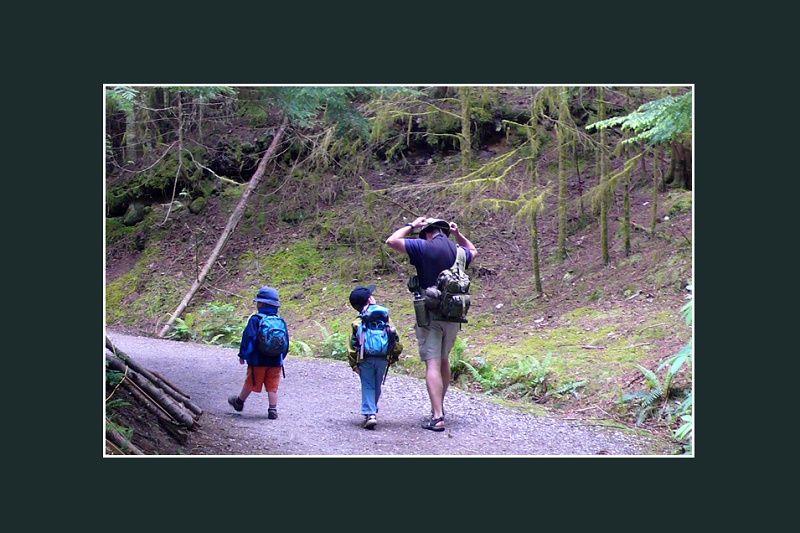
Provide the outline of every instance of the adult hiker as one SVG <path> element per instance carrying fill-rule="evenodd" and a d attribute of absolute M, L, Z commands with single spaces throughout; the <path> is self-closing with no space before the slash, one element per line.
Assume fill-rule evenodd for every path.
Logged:
<path fill-rule="evenodd" d="M 411 264 L 416 268 L 418 285 L 421 291 L 435 286 L 437 278 L 441 272 L 453 266 L 457 255 L 457 244 L 464 249 L 466 257 L 465 265 L 468 266 L 477 255 L 476 247 L 462 234 L 454 222 L 420 216 L 413 221 L 396 230 L 385 242 L 390 248 L 407 254 Z M 457 335 L 461 328 L 461 322 L 445 320 L 443 316 L 435 310 L 429 310 L 427 318 L 421 323 L 418 319 L 415 328 L 420 358 L 426 365 L 426 385 L 431 405 L 431 416 L 422 424 L 423 428 L 439 432 L 444 431 L 445 425 L 444 399 L 450 383 L 450 374 L 449 354 L 455 343 Z M 409 238 L 414 231 L 419 231 L 419 238 Z M 449 239 L 451 234 L 455 239 L 455 243 Z"/>

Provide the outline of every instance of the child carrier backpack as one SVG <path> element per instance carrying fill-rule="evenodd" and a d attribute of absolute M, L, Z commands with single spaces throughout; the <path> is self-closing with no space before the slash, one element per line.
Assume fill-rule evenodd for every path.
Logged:
<path fill-rule="evenodd" d="M 435 286 L 437 294 L 439 301 L 438 310 L 445 321 L 450 321 L 466 323 L 466 316 L 470 306 L 470 298 L 468 294 L 471 281 L 465 270 L 466 266 L 466 252 L 461 246 L 457 245 L 456 261 L 451 267 L 441 272 L 437 278 Z"/>
<path fill-rule="evenodd" d="M 361 323 L 358 327 L 357 335 L 359 346 L 359 359 L 363 359 L 366 357 L 384 357 L 393 352 L 396 335 L 389 323 L 389 310 L 385 307 L 375 304 L 371 304 L 358 315 L 361 319 Z"/>
<path fill-rule="evenodd" d="M 287 352 L 289 347 L 288 331 L 285 321 L 278 315 L 270 315 L 262 313 L 258 313 L 261 318 L 258 328 L 257 335 L 257 346 L 260 353 L 266 356 L 276 356 Z"/>

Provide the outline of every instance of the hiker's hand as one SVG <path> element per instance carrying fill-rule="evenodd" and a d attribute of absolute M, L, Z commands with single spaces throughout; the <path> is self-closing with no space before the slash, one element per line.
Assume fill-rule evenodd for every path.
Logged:
<path fill-rule="evenodd" d="M 459 232 L 457 224 L 454 222 L 450 222 L 450 227 L 451 233 L 456 234 L 460 233 Z"/>
<path fill-rule="evenodd" d="M 420 216 L 422 217 L 418 217 L 411 223 L 413 226 L 412 230 L 416 231 L 420 229 L 426 224 L 427 218 L 428 217 Z"/>
<path fill-rule="evenodd" d="M 245 364 L 245 360 L 243 358 L 239 358 L 239 364 L 241 365 Z"/>
<path fill-rule="evenodd" d="M 357 366 L 355 367 L 353 367 L 353 371 L 358 375 L 360 376 L 361 372 L 360 368 Z"/>

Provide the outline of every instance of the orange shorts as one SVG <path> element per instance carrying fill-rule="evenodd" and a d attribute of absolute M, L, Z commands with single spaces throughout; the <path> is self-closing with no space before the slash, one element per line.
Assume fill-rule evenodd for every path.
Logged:
<path fill-rule="evenodd" d="M 260 393 L 262 390 L 262 386 L 269 392 L 277 392 L 281 374 L 281 367 L 258 367 L 248 366 L 247 374 L 244 385 L 250 392 Z"/>

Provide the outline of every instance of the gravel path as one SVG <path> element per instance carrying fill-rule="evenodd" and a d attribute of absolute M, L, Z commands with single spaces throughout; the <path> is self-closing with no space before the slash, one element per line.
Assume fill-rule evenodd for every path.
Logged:
<path fill-rule="evenodd" d="M 286 377 L 280 383 L 277 421 L 267 419 L 267 399 L 265 393 L 251 395 L 241 413 L 234 412 L 225 399 L 240 390 L 245 368 L 237 362 L 236 350 L 182 342 L 127 335 L 109 330 L 106 335 L 122 351 L 147 368 L 158 373 L 185 393 L 204 410 L 200 420 L 204 428 L 224 442 L 214 443 L 217 450 L 227 450 L 223 455 L 306 456 L 623 456 L 664 455 L 665 444 L 635 432 L 572 420 L 566 421 L 523 413 L 503 407 L 480 396 L 450 387 L 445 402 L 447 431 L 433 432 L 419 427 L 430 410 L 424 381 L 390 372 L 383 389 L 377 428 L 372 431 L 361 428 L 359 377 L 343 361 L 290 357 L 286 361 Z"/>

